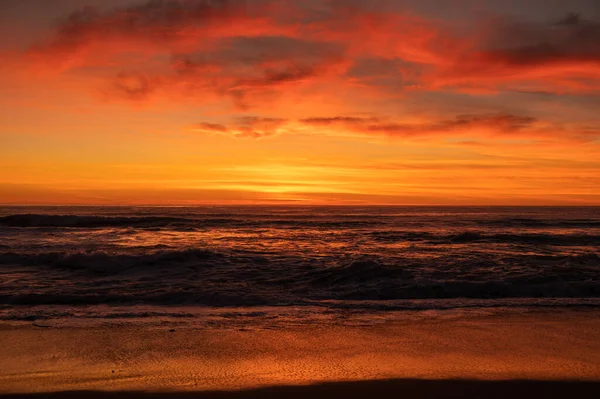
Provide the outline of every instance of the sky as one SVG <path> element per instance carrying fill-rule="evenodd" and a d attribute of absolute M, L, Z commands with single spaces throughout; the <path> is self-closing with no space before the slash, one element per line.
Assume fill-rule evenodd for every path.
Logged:
<path fill-rule="evenodd" d="M 0 204 L 129 205 L 259 204 L 538 205 L 600 205 L 600 1 L 594 0 L 183 0 L 0 0 Z"/>

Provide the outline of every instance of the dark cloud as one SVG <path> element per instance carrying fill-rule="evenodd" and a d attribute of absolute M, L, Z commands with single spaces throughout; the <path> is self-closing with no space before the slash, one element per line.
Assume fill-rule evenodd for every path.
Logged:
<path fill-rule="evenodd" d="M 571 13 L 558 21 L 546 24 L 506 21 L 501 23 L 484 50 L 484 54 L 491 61 L 495 60 L 508 64 L 517 66 L 524 65 L 547 65 L 555 63 L 590 61 L 600 63 L 600 22 L 588 20 L 577 14 Z"/>
<path fill-rule="evenodd" d="M 267 68 L 260 71 L 260 77 L 240 79 L 233 87 L 249 88 L 256 87 L 264 87 L 275 86 L 287 83 L 298 82 L 318 75 L 319 73 L 318 69 L 313 66 L 305 66 L 303 67 L 292 64 L 271 68 Z"/>
<path fill-rule="evenodd" d="M 383 76 L 398 75 L 399 72 L 405 64 L 405 62 L 396 58 L 376 58 L 373 57 L 369 58 L 361 58 L 356 60 L 346 74 L 350 77 L 362 79 Z"/>
<path fill-rule="evenodd" d="M 325 42 L 305 40 L 280 36 L 260 36 L 258 37 L 238 37 L 223 39 L 216 44 L 216 50 L 208 52 L 201 52 L 194 54 L 181 54 L 174 57 L 173 68 L 178 75 L 188 76 L 196 74 L 218 79 L 225 85 L 224 89 L 246 88 L 266 86 L 274 86 L 291 82 L 295 82 L 315 76 L 326 71 L 328 67 L 342 60 L 344 50 L 341 45 Z"/>
<path fill-rule="evenodd" d="M 569 25 L 571 26 L 580 24 L 582 22 L 581 15 L 576 13 L 570 12 L 567 15 L 560 19 L 555 23 L 558 25 Z"/>
<path fill-rule="evenodd" d="M 323 59 L 338 58 L 343 55 L 344 48 L 342 44 L 324 41 L 312 40 L 282 36 L 238 36 L 222 39 L 216 45 L 218 50 L 207 55 L 211 58 L 215 59 L 221 63 L 258 64 L 268 63 L 273 61 L 288 60 L 298 63 L 309 64 L 321 63 Z M 196 56 L 196 60 L 200 60 L 208 54 L 203 52 Z M 193 62 L 195 56 L 189 56 Z"/>
<path fill-rule="evenodd" d="M 269 2 L 258 0 L 250 3 L 244 0 L 149 0 L 143 3 L 127 7 L 123 7 L 105 11 L 89 6 L 77 10 L 64 19 L 57 29 L 56 44 L 70 46 L 99 38 L 112 36 L 121 37 L 139 37 L 152 40 L 162 39 L 167 40 L 174 38 L 186 29 L 197 27 L 205 27 L 225 21 L 234 23 L 238 20 L 249 18 L 260 14 Z"/>
<path fill-rule="evenodd" d="M 113 91 L 117 96 L 132 99 L 147 98 L 158 92 L 167 91 L 169 96 L 204 101 L 225 97 L 244 110 L 268 101 L 276 101 L 279 94 L 301 95 L 295 88 L 310 83 L 312 93 L 327 91 L 320 88 L 344 86 L 353 90 L 369 89 L 368 94 L 398 97 L 417 91 L 450 91 L 478 95 L 508 91 L 562 93 L 600 91 L 600 24 L 581 14 L 571 13 L 546 23 L 504 17 L 467 27 L 412 15 L 392 1 L 366 5 L 359 1 L 235 0 L 148 0 L 133 5 L 100 9 L 86 6 L 70 14 L 54 31 L 53 40 L 37 48 L 41 53 L 55 55 L 59 61 L 57 70 L 122 64 L 122 70 L 139 70 L 139 76 L 117 76 Z"/>
<path fill-rule="evenodd" d="M 342 62 L 344 48 L 335 44 L 276 36 L 261 36 L 257 37 L 234 37 L 215 41 L 214 50 L 174 54 L 170 63 L 156 75 L 139 72 L 128 72 L 119 74 L 114 80 L 112 93 L 118 97 L 135 100 L 149 97 L 158 91 L 177 90 L 190 97 L 201 99 L 210 93 L 231 98 L 237 108 L 247 109 L 254 99 L 269 96 L 273 98 L 287 85 L 311 80 L 328 73 L 330 68 Z"/>
<path fill-rule="evenodd" d="M 419 84 L 419 80 L 423 70 L 426 66 L 421 64 L 405 61 L 399 58 L 392 57 L 388 58 L 378 57 L 363 57 L 354 61 L 354 62 L 347 72 L 347 78 L 362 85 L 383 88 L 390 90 L 402 90 L 407 87 L 412 87 Z"/>

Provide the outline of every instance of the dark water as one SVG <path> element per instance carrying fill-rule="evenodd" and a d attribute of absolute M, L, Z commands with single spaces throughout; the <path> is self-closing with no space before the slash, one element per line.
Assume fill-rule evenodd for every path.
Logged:
<path fill-rule="evenodd" d="M 600 305 L 600 208 L 334 207 L 274 207 L 117 208 L 0 208 L 0 320 L 32 320 L 57 318 L 194 317 L 205 313 L 235 314 L 234 309 L 265 318 L 267 308 L 279 314 L 293 311 L 316 318 L 315 313 L 355 310 L 374 313 L 397 310 L 430 310 L 471 308 L 592 307 Z"/>

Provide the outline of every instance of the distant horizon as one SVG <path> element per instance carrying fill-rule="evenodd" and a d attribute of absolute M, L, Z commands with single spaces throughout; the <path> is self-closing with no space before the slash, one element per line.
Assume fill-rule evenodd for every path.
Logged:
<path fill-rule="evenodd" d="M 465 208 L 469 207 L 478 208 L 600 208 L 600 204 L 534 204 L 530 205 L 524 204 L 424 204 L 354 204 L 300 203 L 289 203 L 278 202 L 274 203 L 225 203 L 221 204 L 213 203 L 183 204 L 0 204 L 0 208 L 104 208 L 184 208 L 207 207 L 363 207 L 367 208 L 371 207 L 404 208 Z"/>

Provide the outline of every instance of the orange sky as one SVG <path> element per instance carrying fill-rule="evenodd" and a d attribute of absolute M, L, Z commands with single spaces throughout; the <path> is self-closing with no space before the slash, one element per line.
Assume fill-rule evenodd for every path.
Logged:
<path fill-rule="evenodd" d="M 391 0 L 368 2 L 353 0 L 2 0 L 0 10 L 0 204 L 178 204 L 225 203 L 430 204 L 600 204 L 600 4 L 594 0 L 555 1 Z"/>

